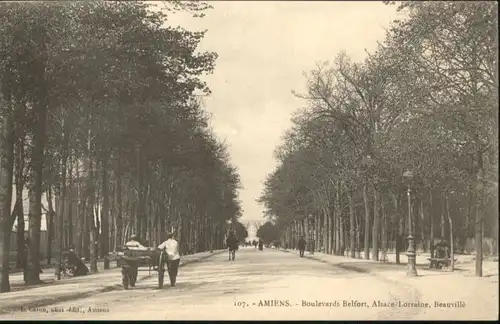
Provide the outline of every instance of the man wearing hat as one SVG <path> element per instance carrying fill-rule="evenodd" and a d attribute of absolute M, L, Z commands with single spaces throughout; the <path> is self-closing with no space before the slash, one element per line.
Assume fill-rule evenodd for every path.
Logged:
<path fill-rule="evenodd" d="M 124 245 L 128 248 L 126 249 L 135 250 L 139 250 L 146 249 L 139 241 L 139 236 L 135 234 L 131 234 L 129 241 Z M 130 287 L 134 287 L 137 280 L 138 270 L 138 265 L 133 262 L 129 262 L 130 266 L 129 270 L 130 280 Z"/>
<path fill-rule="evenodd" d="M 180 261 L 179 246 L 178 242 L 174 238 L 174 234 L 170 232 L 167 236 L 167 240 L 162 243 L 157 247 L 160 249 L 165 249 L 167 256 L 167 267 L 170 280 L 172 288 L 176 283 L 176 278 L 178 273 L 178 269 Z"/>
<path fill-rule="evenodd" d="M 228 248 L 229 252 L 229 261 L 234 261 L 235 259 L 235 252 L 238 248 L 239 242 L 234 230 L 231 230 L 226 240 L 226 244 Z"/>

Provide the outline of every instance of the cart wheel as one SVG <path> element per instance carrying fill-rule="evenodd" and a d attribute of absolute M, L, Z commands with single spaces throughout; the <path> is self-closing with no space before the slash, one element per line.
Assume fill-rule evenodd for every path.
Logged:
<path fill-rule="evenodd" d="M 126 269 L 122 269 L 122 284 L 125 290 L 128 290 L 129 286 L 129 282 L 130 280 L 127 272 Z"/>
<path fill-rule="evenodd" d="M 162 289 L 163 288 L 164 280 L 164 271 L 161 271 L 161 269 L 158 273 L 158 285 L 159 289 Z"/>
<path fill-rule="evenodd" d="M 158 285 L 159 289 L 162 289 L 164 282 L 165 264 L 164 259 L 165 255 L 163 250 L 160 254 L 158 268 Z"/>

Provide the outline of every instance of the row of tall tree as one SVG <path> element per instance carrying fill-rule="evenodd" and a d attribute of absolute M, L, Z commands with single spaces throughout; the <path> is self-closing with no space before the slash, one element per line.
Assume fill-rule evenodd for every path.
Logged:
<path fill-rule="evenodd" d="M 245 240 L 248 236 L 248 231 L 246 226 L 242 223 L 238 221 L 234 224 L 233 225 L 233 229 L 235 232 L 236 237 L 237 237 L 240 242 L 244 242 Z"/>
<path fill-rule="evenodd" d="M 466 2 L 426 2 L 406 1 L 396 4 L 404 19 L 394 21 L 374 53 L 369 53 L 363 62 L 354 62 L 343 52 L 330 62 L 318 64 L 307 76 L 307 92 L 297 95 L 308 104 L 293 116 L 293 125 L 275 152 L 279 165 L 268 177 L 260 200 L 265 206 L 269 217 L 281 231 L 281 239 L 291 246 L 295 245 L 299 235 L 304 234 L 315 247 L 329 253 L 360 258 L 362 249 L 366 259 L 380 260 L 389 249 L 395 248 L 397 260 L 411 231 L 421 249 L 432 250 L 435 238 L 442 237 L 452 244 L 453 250 L 466 252 L 467 242 L 474 241 L 476 257 L 476 276 L 482 276 L 483 237 L 491 238 L 494 243 L 491 252 L 498 253 L 498 116 L 497 3 L 484 1 Z"/>
<path fill-rule="evenodd" d="M 177 1 L 164 1 L 168 10 L 160 11 L 140 2 L 110 2 L 106 1 L 1 3 L 0 8 L 0 215 L 0 292 L 9 291 L 9 263 L 10 241 L 14 220 L 18 222 L 18 246 L 23 247 L 25 232 L 30 240 L 27 257 L 19 248 L 18 263 L 28 260 L 27 282 L 32 283 L 40 282 L 40 232 L 42 213 L 46 213 L 48 233 L 48 264 L 55 256 L 57 266 L 61 265 L 61 252 L 74 244 L 77 254 L 91 260 L 91 271 L 97 271 L 97 258 L 122 245 L 132 232 L 153 245 L 163 240 L 166 232 L 175 231 L 183 254 L 223 247 L 228 220 L 236 221 L 242 212 L 237 195 L 241 183 L 237 172 L 230 162 L 226 146 L 216 138 L 210 127 L 208 114 L 203 110 L 200 98 L 211 91 L 199 77 L 214 70 L 217 53 L 196 51 L 205 32 L 194 32 L 168 25 L 168 17 L 164 12 L 186 10 L 197 16 L 203 16 L 203 11 L 209 7 L 205 2 Z M 29 211 L 23 210 L 22 192 L 28 189 Z M 24 228 L 24 213 L 29 213 L 29 228 Z M 50 250 L 53 242 L 57 251 Z"/>
<path fill-rule="evenodd" d="M 274 223 L 270 221 L 266 221 L 265 223 L 260 226 L 257 230 L 256 236 L 260 239 L 266 244 L 269 244 L 280 240 L 280 228 L 277 227 Z M 285 246 L 283 247 L 287 248 L 289 247 Z"/>

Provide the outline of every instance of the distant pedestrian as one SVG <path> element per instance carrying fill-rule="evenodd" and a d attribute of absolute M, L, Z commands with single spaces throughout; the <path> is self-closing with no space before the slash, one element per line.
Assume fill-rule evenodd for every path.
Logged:
<path fill-rule="evenodd" d="M 302 257 L 304 256 L 304 252 L 306 247 L 306 241 L 303 236 L 300 236 L 299 241 L 298 239 L 298 244 L 297 246 L 299 250 L 300 257 Z"/>
<path fill-rule="evenodd" d="M 167 256 L 167 268 L 172 288 L 176 285 L 176 280 L 180 261 L 179 244 L 174 238 L 174 233 L 168 233 L 167 240 L 162 243 L 157 247 L 160 249 L 165 249 Z"/>
<path fill-rule="evenodd" d="M 235 252 L 238 248 L 239 243 L 234 231 L 230 231 L 228 236 L 226 240 L 226 244 L 228 248 L 229 252 L 229 261 L 234 261 L 235 259 Z"/>

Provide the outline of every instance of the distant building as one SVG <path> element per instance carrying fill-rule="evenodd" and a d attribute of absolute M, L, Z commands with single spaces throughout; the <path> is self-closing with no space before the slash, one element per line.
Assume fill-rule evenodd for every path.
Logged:
<path fill-rule="evenodd" d="M 245 223 L 248 224 L 247 230 L 248 234 L 247 240 L 251 240 L 250 241 L 258 239 L 257 236 L 257 231 L 263 222 L 262 220 L 246 220 Z"/>

